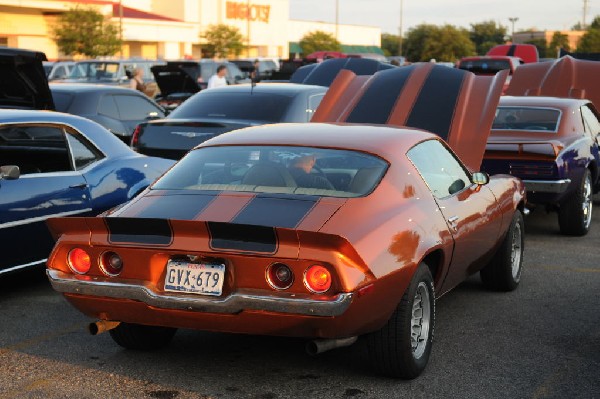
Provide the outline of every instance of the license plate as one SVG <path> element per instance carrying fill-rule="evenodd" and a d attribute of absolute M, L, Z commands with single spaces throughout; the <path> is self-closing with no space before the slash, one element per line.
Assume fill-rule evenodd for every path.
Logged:
<path fill-rule="evenodd" d="M 185 292 L 206 295 L 221 296 L 225 271 L 225 265 L 221 264 L 201 264 L 170 260 L 167 264 L 167 270 L 164 287 L 165 291 L 176 292 Z"/>

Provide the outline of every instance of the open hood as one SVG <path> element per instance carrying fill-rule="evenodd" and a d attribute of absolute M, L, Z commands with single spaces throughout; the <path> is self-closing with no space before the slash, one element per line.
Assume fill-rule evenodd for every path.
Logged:
<path fill-rule="evenodd" d="M 591 101 L 597 109 L 600 109 L 600 62 L 576 59 L 569 56 L 565 56 L 557 60 L 524 65 L 516 69 L 505 95 L 522 96 L 543 96 L 587 99 Z"/>
<path fill-rule="evenodd" d="M 150 67 L 162 96 L 167 96 L 176 93 L 184 93 L 193 94 L 199 92 L 200 88 L 195 79 L 186 68 L 184 68 L 177 64 L 169 64 L 165 65 L 157 65 Z"/>
<path fill-rule="evenodd" d="M 404 126 L 426 130 L 438 135 L 448 143 L 466 165 L 473 170 L 479 170 L 503 86 L 508 74 L 507 69 L 494 76 L 477 76 L 470 72 L 429 63 L 422 63 L 380 71 L 371 76 L 358 76 L 349 70 L 342 70 L 330 87 L 310 122 L 338 122 L 380 124 Z"/>
<path fill-rule="evenodd" d="M 332 83 L 339 72 L 343 69 L 351 71 L 357 75 L 372 75 L 378 71 L 387 69 L 396 68 L 395 66 L 377 61 L 372 59 L 354 58 L 337 58 L 324 61 L 320 63 L 316 63 L 303 66 L 296 70 L 290 79 L 290 83 L 297 83 L 311 85 L 316 85 L 329 87 Z"/>
<path fill-rule="evenodd" d="M 54 110 L 54 104 L 42 62 L 47 60 L 45 53 L 11 48 L 4 48 L 0 47 L 0 108 L 36 109 L 43 110 Z"/>

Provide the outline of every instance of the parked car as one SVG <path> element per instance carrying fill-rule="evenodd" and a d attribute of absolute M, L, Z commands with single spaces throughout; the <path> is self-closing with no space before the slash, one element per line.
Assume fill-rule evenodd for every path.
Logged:
<path fill-rule="evenodd" d="M 136 90 L 121 87 L 91 84 L 57 83 L 50 86 L 56 110 L 62 112 L 82 116 L 95 121 L 103 126 L 127 144 L 129 144 L 134 130 L 139 123 L 152 119 L 164 118 L 166 114 L 164 109 L 142 93 Z"/>
<path fill-rule="evenodd" d="M 54 219 L 48 223 L 58 241 L 47 264 L 51 285 L 86 315 L 100 320 L 89 327 L 93 333 L 109 330 L 114 342 L 128 349 L 155 349 L 169 344 L 177 328 L 312 338 L 307 348 L 311 354 L 354 343 L 358 336 L 365 336 L 370 363 L 383 375 L 413 379 L 425 369 L 431 350 L 435 319 L 435 299 L 480 269 L 484 283 L 495 289 L 514 290 L 520 282 L 523 250 L 524 188 L 519 178 L 472 173 L 439 136 L 418 129 L 357 124 L 303 123 L 252 127 L 222 135 L 199 145 L 137 199 L 98 218 Z M 505 72 L 498 81 L 447 68 L 420 65 L 378 72 L 371 79 L 353 78 L 350 71 L 343 72 L 347 88 L 327 94 L 326 103 L 344 103 L 355 116 L 369 116 L 364 107 L 378 97 L 381 108 L 395 102 L 402 111 L 415 104 L 408 117 L 418 122 L 424 115 L 423 105 L 433 114 L 457 111 L 435 122 L 446 127 L 460 152 L 471 149 L 471 161 L 482 157 L 487 137 L 479 127 L 490 128 Z M 440 93 L 453 99 L 439 103 L 439 85 L 426 89 L 442 77 L 452 81 Z M 407 94 L 387 83 L 405 80 L 414 90 Z M 337 116 L 339 111 L 324 110 L 320 115 Z M 462 123 L 464 118 L 474 116 L 476 123 Z"/>
<path fill-rule="evenodd" d="M 600 72 L 600 65 L 592 61 L 579 61 L 568 58 L 557 61 L 525 65 L 520 67 L 509 88 L 508 92 L 529 96 L 506 96 L 501 99 L 487 147 L 483 169 L 489 173 L 507 173 L 524 179 L 530 203 L 544 206 L 549 210 L 557 211 L 560 230 L 564 235 L 586 235 L 591 225 L 593 204 L 592 195 L 600 190 L 599 170 L 600 166 L 600 116 L 592 101 L 581 98 L 588 93 L 597 103 L 600 96 L 595 90 Z M 570 95 L 580 98 L 559 98 Z"/>
<path fill-rule="evenodd" d="M 509 71 L 509 76 L 506 81 L 503 93 L 507 90 L 513 75 L 518 66 L 524 64 L 523 60 L 517 57 L 509 56 L 499 56 L 495 55 L 493 56 L 480 56 L 464 57 L 459 60 L 457 68 L 469 71 L 478 75 L 491 76 L 495 75 L 498 72 L 505 69 Z"/>
<path fill-rule="evenodd" d="M 160 94 L 155 97 L 155 101 L 167 110 L 173 110 L 190 97 L 201 90 L 199 68 L 197 63 L 193 62 L 168 62 L 164 65 L 156 65 L 151 67 L 151 71 L 158 86 Z"/>
<path fill-rule="evenodd" d="M 76 63 L 70 75 L 63 81 L 71 83 L 91 83 L 129 87 L 129 82 L 133 75 L 133 71 L 137 68 L 142 68 L 143 72 L 143 80 L 146 87 L 145 94 L 152 98 L 158 93 L 158 89 L 152 73 L 150 69 L 151 66 L 164 63 L 164 62 L 153 60 L 138 60 L 133 59 L 129 60 L 92 60 L 80 61 Z"/>
<path fill-rule="evenodd" d="M 67 78 L 70 74 L 75 64 L 75 61 L 58 61 L 54 62 L 44 61 L 43 64 L 46 74 L 48 81 L 59 80 Z"/>
<path fill-rule="evenodd" d="M 142 156 L 135 153 L 103 127 L 92 121 L 72 115 L 55 112 L 20 110 L 0 110 L 0 165 L 2 169 L 0 180 L 0 240 L 3 244 L 3 254 L 0 260 L 0 274 L 18 270 L 44 262 L 51 250 L 53 241 L 45 225 L 45 220 L 50 217 L 77 215 L 95 215 L 131 199 L 145 188 L 172 165 L 172 161 Z"/>
<path fill-rule="evenodd" d="M 268 80 L 272 77 L 274 72 L 278 71 L 278 67 L 274 60 L 266 59 L 254 59 L 248 58 L 246 59 L 237 59 L 230 61 L 238 66 L 243 73 L 245 78 L 250 78 L 250 74 L 255 70 L 255 62 L 258 61 L 258 70 L 255 78 L 257 81 L 264 80 Z"/>
<path fill-rule="evenodd" d="M 522 59 L 524 63 L 534 63 L 539 61 L 539 57 L 538 50 L 536 46 L 532 44 L 503 44 L 492 47 L 485 55 L 492 56 L 513 56 Z"/>
<path fill-rule="evenodd" d="M 254 85 L 236 85 L 203 90 L 187 100 L 164 119 L 150 121 L 139 124 L 134 133 L 131 143 L 133 149 L 143 154 L 174 159 L 179 159 L 189 150 L 205 140 L 226 132 L 248 126 L 280 122 L 308 122 L 317 108 L 327 89 L 327 87 L 284 83 L 266 83 Z"/>
<path fill-rule="evenodd" d="M 219 65 L 225 65 L 226 69 L 226 73 L 225 77 L 228 84 L 232 85 L 244 83 L 250 83 L 250 79 L 246 77 L 236 64 L 228 61 L 218 61 L 210 59 L 202 59 L 198 61 L 187 60 L 179 61 L 168 61 L 167 65 L 172 66 L 176 66 L 184 70 L 196 80 L 201 90 L 207 88 L 208 82 L 211 76 L 215 74 L 216 70 Z"/>

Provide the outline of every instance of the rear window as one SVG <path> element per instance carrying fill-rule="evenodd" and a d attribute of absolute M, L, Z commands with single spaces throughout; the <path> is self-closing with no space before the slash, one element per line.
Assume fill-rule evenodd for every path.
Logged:
<path fill-rule="evenodd" d="M 263 193 L 282 193 L 302 195 L 342 197 L 357 197 L 369 194 L 380 182 L 388 166 L 387 162 L 375 156 L 355 151 L 327 149 L 306 147 L 270 146 L 223 146 L 200 148 L 189 153 L 151 188 L 158 190 L 241 191 Z"/>
<path fill-rule="evenodd" d="M 531 107 L 498 107 L 492 127 L 493 130 L 512 130 L 535 131 L 543 133 L 554 133 L 558 131 L 561 114 L 560 110 L 551 108 Z"/>
<path fill-rule="evenodd" d="M 228 93 L 213 89 L 202 91 L 189 99 L 171 113 L 169 117 L 173 119 L 180 118 L 184 119 L 191 118 L 220 118 L 250 120 L 273 122 L 278 122 L 282 120 L 294 97 L 290 96 L 260 93 L 251 93 L 249 87 L 246 93 L 242 92 Z"/>
<path fill-rule="evenodd" d="M 483 59 L 481 60 L 469 60 L 461 61 L 459 65 L 459 69 L 467 70 L 476 74 L 494 74 L 502 70 L 507 69 L 512 69 L 509 60 L 503 60 Z"/>

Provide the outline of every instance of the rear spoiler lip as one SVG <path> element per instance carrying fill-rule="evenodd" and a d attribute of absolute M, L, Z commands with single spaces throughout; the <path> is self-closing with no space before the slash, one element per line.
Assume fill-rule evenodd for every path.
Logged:
<path fill-rule="evenodd" d="M 64 294 L 68 294 L 140 301 L 149 306 L 168 309 L 225 314 L 237 314 L 243 311 L 261 311 L 312 316 L 333 317 L 342 315 L 349 307 L 353 300 L 354 293 L 340 293 L 333 296 L 323 296 L 323 299 L 315 299 L 313 295 L 294 294 L 279 292 L 266 293 L 260 290 L 239 290 L 223 298 L 171 294 L 167 295 L 158 294 L 147 285 L 139 281 L 132 281 L 127 283 L 110 281 L 106 278 L 97 277 L 93 281 L 85 280 L 75 275 L 48 268 L 47 275 L 54 290 Z"/>
<path fill-rule="evenodd" d="M 557 157 L 564 147 L 562 144 L 555 141 L 546 140 L 534 141 L 521 141 L 515 140 L 513 141 L 488 141 L 485 150 L 487 155 L 490 152 L 510 152 L 514 153 L 523 154 L 525 151 L 526 146 L 538 145 L 546 145 L 551 147 L 553 156 Z M 504 145 L 509 145 L 518 146 L 516 151 L 506 150 L 496 150 L 492 148 L 495 146 L 501 146 Z M 548 153 L 549 154 L 539 154 L 542 155 L 546 155 L 550 156 L 552 154 Z"/>

